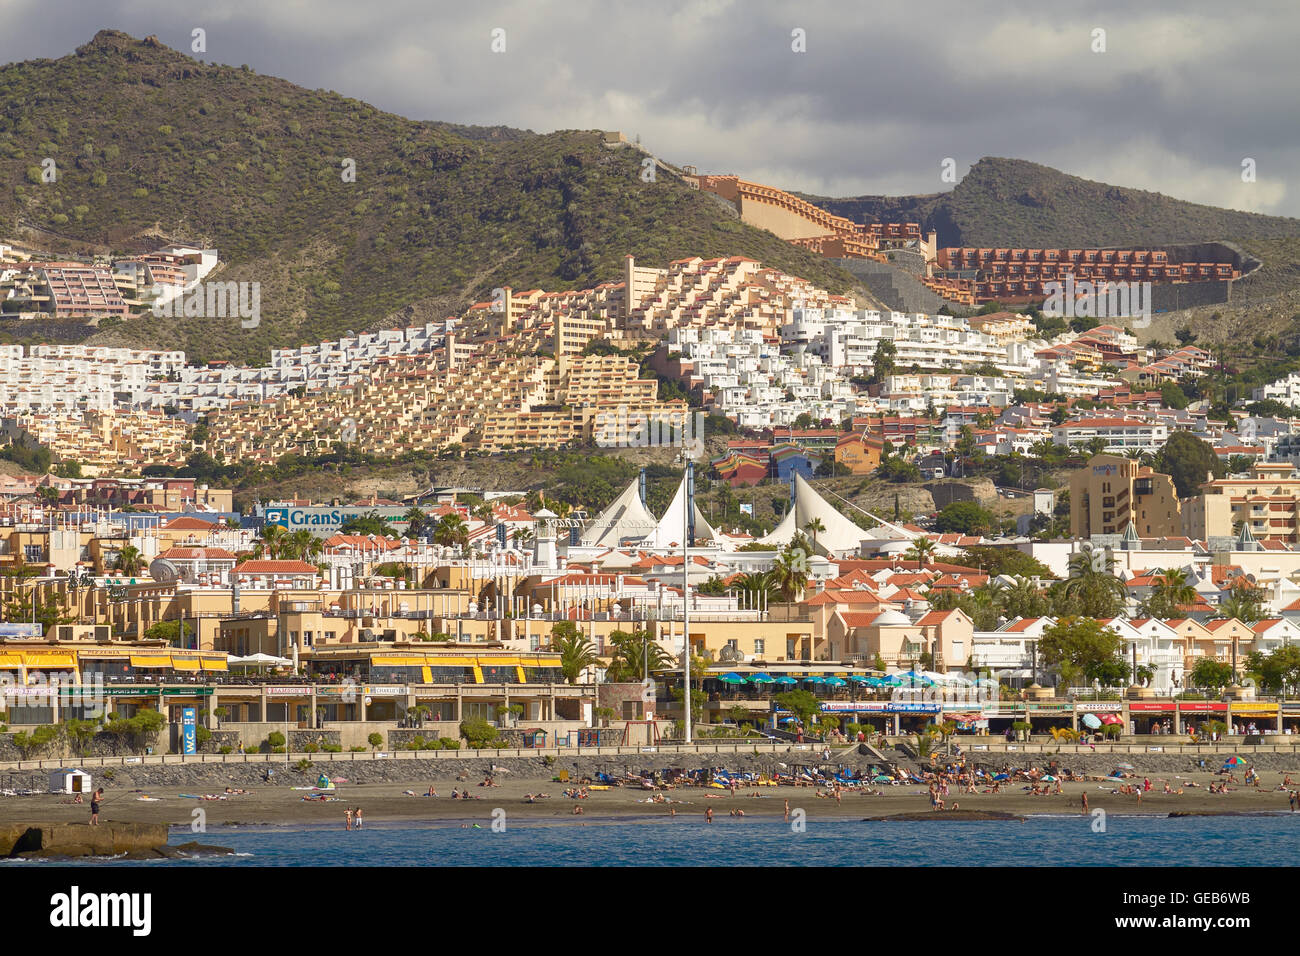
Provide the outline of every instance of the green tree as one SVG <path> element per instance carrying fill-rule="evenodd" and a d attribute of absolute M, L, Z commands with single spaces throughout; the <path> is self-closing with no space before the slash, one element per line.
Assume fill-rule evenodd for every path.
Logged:
<path fill-rule="evenodd" d="M 773 567 L 768 573 L 772 584 L 781 600 L 787 604 L 787 615 L 791 613 L 789 606 L 801 596 L 808 583 L 807 552 L 792 541 L 779 555 Z"/>
<path fill-rule="evenodd" d="M 459 726 L 461 736 L 465 738 L 470 748 L 480 749 L 490 746 L 498 737 L 498 729 L 482 718 L 469 718 L 462 721 Z"/>
<path fill-rule="evenodd" d="M 367 736 L 367 742 L 371 747 L 373 752 L 377 750 L 377 748 L 383 744 L 383 738 L 381 734 L 377 732 L 373 732 Z"/>
<path fill-rule="evenodd" d="M 824 523 L 818 518 L 814 518 L 806 523 L 803 530 L 811 535 L 812 541 L 812 549 L 814 553 L 816 552 L 817 534 L 826 530 Z"/>
<path fill-rule="evenodd" d="M 1172 434 L 1156 458 L 1156 470 L 1170 476 L 1179 497 L 1189 497 L 1196 493 L 1209 475 L 1219 479 L 1226 474 L 1226 466 L 1219 458 L 1211 445 L 1187 431 L 1178 430 Z"/>
<path fill-rule="evenodd" d="M 1238 577 L 1231 587 L 1227 596 L 1221 600 L 1213 617 L 1217 619 L 1236 619 L 1247 624 L 1252 624 L 1262 619 L 1264 598 L 1261 590 L 1244 577 Z"/>
<path fill-rule="evenodd" d="M 1175 568 L 1168 568 L 1159 572 L 1159 580 L 1153 584 L 1150 595 L 1139 605 L 1140 616 L 1166 620 L 1184 617 L 1187 613 L 1186 607 L 1195 604 L 1197 597 L 1196 589 L 1189 583 L 1185 572 Z"/>
<path fill-rule="evenodd" d="M 1054 615 L 1062 616 L 1078 615 L 1102 619 L 1117 617 L 1123 609 L 1127 598 L 1127 587 L 1114 573 L 1116 562 L 1101 549 L 1085 549 L 1069 558 L 1069 577 L 1053 585 L 1050 591 Z"/>
<path fill-rule="evenodd" d="M 933 559 L 936 550 L 936 546 L 933 540 L 923 537 L 919 537 L 913 540 L 903 555 L 904 561 L 916 561 L 919 569 L 924 569 Z"/>
<path fill-rule="evenodd" d="M 135 546 L 129 544 L 122 547 L 115 556 L 113 563 L 113 569 L 127 576 L 134 576 L 139 574 L 144 564 L 143 556 Z"/>
<path fill-rule="evenodd" d="M 777 694 L 775 698 L 777 705 L 787 710 L 805 726 L 810 726 L 813 716 L 820 714 L 820 702 L 814 694 L 805 690 L 794 690 Z"/>
<path fill-rule="evenodd" d="M 1259 683 L 1266 692 L 1280 693 L 1300 685 L 1300 646 L 1287 644 L 1266 654 L 1258 651 L 1251 652 L 1246 659 L 1247 670 L 1256 675 Z"/>
<path fill-rule="evenodd" d="M 1055 670 L 1059 674 L 1065 687 L 1077 684 L 1080 678 L 1099 679 L 1113 675 L 1115 661 L 1122 663 L 1123 640 L 1118 634 L 1101 625 L 1099 621 L 1089 617 L 1065 617 L 1046 629 L 1037 643 L 1037 652 L 1040 660 L 1047 668 Z"/>
<path fill-rule="evenodd" d="M 434 543 L 439 545 L 464 547 L 468 541 L 468 527 L 459 514 L 452 513 L 443 516 L 438 522 L 434 529 L 432 537 Z"/>
<path fill-rule="evenodd" d="M 608 639 L 611 655 L 611 663 L 606 672 L 606 679 L 612 682 L 641 682 L 647 678 L 646 665 L 648 659 L 649 672 L 665 669 L 672 666 L 673 660 L 648 631 L 627 632 L 620 630 L 611 631 Z"/>
<path fill-rule="evenodd" d="M 953 532 L 972 535 L 982 535 L 992 531 L 996 523 L 992 513 L 973 501 L 952 502 L 944 507 L 935 518 L 934 529 L 940 532 Z"/>
<path fill-rule="evenodd" d="M 573 621 L 560 621 L 553 625 L 551 633 L 550 650 L 560 653 L 562 674 L 570 684 L 576 684 L 582 672 L 599 661 L 594 645 L 578 629 Z"/>
<path fill-rule="evenodd" d="M 1190 674 L 1190 680 L 1193 686 L 1204 689 L 1218 691 L 1232 682 L 1233 678 L 1232 669 L 1230 664 L 1219 661 L 1212 657 L 1202 656 L 1197 659 Z"/>
<path fill-rule="evenodd" d="M 873 368 L 870 380 L 875 384 L 883 383 L 886 377 L 892 374 L 895 368 L 897 350 L 892 340 L 883 338 L 878 344 L 873 355 Z"/>

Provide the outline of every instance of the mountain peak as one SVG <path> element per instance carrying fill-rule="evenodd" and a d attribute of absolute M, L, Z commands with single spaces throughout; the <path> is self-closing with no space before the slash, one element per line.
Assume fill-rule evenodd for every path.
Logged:
<path fill-rule="evenodd" d="M 138 39 L 124 32 L 110 29 L 105 29 L 97 32 L 89 42 L 76 49 L 76 55 L 83 57 L 96 54 L 125 55 L 128 60 L 143 59 L 158 51 L 174 57 L 180 57 L 178 53 L 165 45 L 154 34 Z"/>

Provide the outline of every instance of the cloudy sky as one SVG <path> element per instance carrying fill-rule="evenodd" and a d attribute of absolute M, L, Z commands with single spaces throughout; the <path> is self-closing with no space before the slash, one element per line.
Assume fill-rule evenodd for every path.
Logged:
<path fill-rule="evenodd" d="M 1217 0 L 1135 4 L 1130 0 L 1045 4 L 1038 0 L 935 2 L 704 0 L 582 0 L 448 3 L 441 0 L 249 0 L 198 4 L 159 0 L 0 0 L 0 61 L 64 56 L 103 28 L 116 28 L 190 53 L 194 28 L 206 30 L 206 52 L 190 55 L 281 76 L 307 87 L 332 89 L 412 118 L 549 130 L 564 128 L 621 129 L 670 161 L 826 195 L 926 193 L 952 188 L 939 178 L 942 162 L 952 157 L 961 176 L 982 155 L 1029 159 L 1089 178 L 1232 208 L 1300 217 L 1300 6 L 1289 0 L 1228 4 Z M 1255 160 L 1256 182 L 1242 182 L 1242 162 Z M 504 30 L 504 52 L 492 51 L 495 29 Z"/>

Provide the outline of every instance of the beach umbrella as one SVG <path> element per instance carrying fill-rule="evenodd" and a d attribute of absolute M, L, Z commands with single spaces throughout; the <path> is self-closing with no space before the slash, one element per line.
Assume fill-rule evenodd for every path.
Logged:
<path fill-rule="evenodd" d="M 775 678 L 774 683 L 781 685 L 792 685 L 798 683 L 797 679 L 790 677 L 787 675 L 782 675 Z"/>
<path fill-rule="evenodd" d="M 826 679 L 818 675 L 815 675 L 804 678 L 804 682 L 812 684 L 826 684 Z"/>
<path fill-rule="evenodd" d="M 749 676 L 748 681 L 754 684 L 771 684 L 775 682 L 767 673 L 758 673 Z"/>
<path fill-rule="evenodd" d="M 1082 722 L 1087 728 L 1095 730 L 1100 728 L 1102 724 L 1101 720 L 1094 714 L 1089 713 L 1083 715 Z"/>
<path fill-rule="evenodd" d="M 779 722 L 785 724 L 797 722 L 797 718 L 790 716 L 789 717 L 781 718 Z"/>
<path fill-rule="evenodd" d="M 824 684 L 828 686 L 846 686 L 846 681 L 838 677 L 832 676 L 824 680 Z"/>
<path fill-rule="evenodd" d="M 745 682 L 745 678 L 733 672 L 721 676 L 717 679 L 723 682 L 731 684 L 739 684 Z"/>
<path fill-rule="evenodd" d="M 1124 720 L 1117 714 L 1109 713 L 1101 715 L 1101 720 L 1103 724 L 1114 725 L 1122 725 Z"/>
<path fill-rule="evenodd" d="M 899 678 L 897 675 L 891 675 L 879 680 L 878 686 L 897 687 L 901 686 L 903 682 Z"/>
<path fill-rule="evenodd" d="M 996 781 L 1001 781 L 1010 779 L 1010 775 L 1005 773 L 1000 773 L 995 775 L 992 779 Z"/>
<path fill-rule="evenodd" d="M 1038 779 L 1043 782 L 1055 782 L 1058 778 L 1050 774 L 1047 774 Z"/>
<path fill-rule="evenodd" d="M 1245 760 L 1239 756 L 1233 756 L 1226 759 L 1224 763 L 1224 767 L 1231 767 L 1242 766 L 1246 764 Z"/>
<path fill-rule="evenodd" d="M 860 675 L 851 675 L 848 679 L 848 681 L 860 684 L 870 685 L 874 678 L 871 678 Z"/>
<path fill-rule="evenodd" d="M 892 783 L 894 778 L 884 774 L 879 774 L 872 778 L 872 783 Z"/>

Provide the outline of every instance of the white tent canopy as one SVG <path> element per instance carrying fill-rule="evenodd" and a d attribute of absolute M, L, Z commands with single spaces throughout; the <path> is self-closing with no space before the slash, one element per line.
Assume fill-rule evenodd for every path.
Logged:
<path fill-rule="evenodd" d="M 826 529 L 817 533 L 815 550 L 826 553 L 857 552 L 862 541 L 871 535 L 846 517 L 814 490 L 802 475 L 795 473 L 795 499 L 792 506 L 772 533 L 761 539 L 760 543 L 777 547 L 787 546 L 800 531 L 811 541 L 813 536 L 804 529 L 812 521 L 817 518 Z"/>
<path fill-rule="evenodd" d="M 260 653 L 242 657 L 228 657 L 228 663 L 232 665 L 259 666 L 286 666 L 292 664 L 291 660 Z"/>
<path fill-rule="evenodd" d="M 652 550 L 663 550 L 674 546 L 680 547 L 682 542 L 684 526 L 685 479 L 683 479 L 665 513 L 652 533 L 644 539 L 642 547 Z M 713 541 L 718 537 L 717 533 L 708 522 L 697 505 L 693 504 L 694 510 L 694 535 L 697 540 Z"/>
<path fill-rule="evenodd" d="M 639 491 L 639 479 L 635 479 L 614 501 L 586 526 L 581 537 L 582 546 L 616 548 L 628 541 L 640 541 L 657 526 L 654 517 L 641 502 Z"/>

